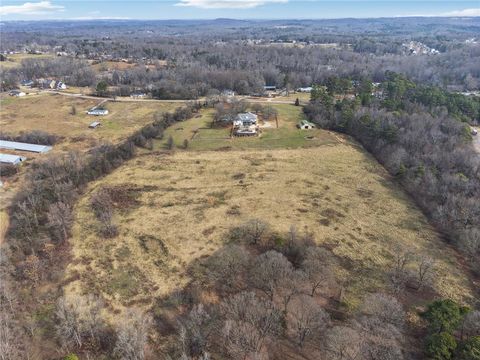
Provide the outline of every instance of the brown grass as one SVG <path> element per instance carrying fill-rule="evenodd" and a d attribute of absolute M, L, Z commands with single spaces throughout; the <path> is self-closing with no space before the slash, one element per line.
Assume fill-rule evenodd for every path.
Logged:
<path fill-rule="evenodd" d="M 87 148 L 99 141 L 107 141 L 114 142 L 129 135 L 146 124 L 153 121 L 153 114 L 158 111 L 170 111 L 180 104 L 147 102 L 143 103 L 131 102 L 106 102 L 105 107 L 109 109 L 109 115 L 100 117 L 87 115 L 86 111 L 99 103 L 103 99 L 85 99 L 45 93 L 30 95 L 19 98 L 4 96 L 0 98 L 0 127 L 2 131 L 15 134 L 24 131 L 40 130 L 63 137 L 67 140 L 54 149 L 69 150 L 76 148 Z M 94 130 L 87 128 L 92 121 L 100 121 L 102 126 Z M 71 114 L 72 106 L 76 107 L 76 115 Z"/>
<path fill-rule="evenodd" d="M 192 275 L 186 272 L 192 263 L 211 254 L 224 244 L 227 231 L 233 226 L 254 217 L 268 221 L 278 232 L 287 232 L 292 224 L 313 232 L 318 243 L 332 248 L 345 266 L 338 274 L 346 286 L 346 306 L 355 306 L 364 293 L 386 288 L 385 274 L 396 246 L 401 245 L 418 254 L 428 254 L 437 260 L 439 272 L 435 285 L 438 294 L 462 301 L 471 301 L 472 293 L 466 276 L 457 266 L 454 254 L 437 235 L 420 211 L 389 177 L 381 166 L 357 145 L 347 142 L 342 144 L 323 146 L 311 149 L 214 152 L 178 152 L 172 155 L 146 155 L 133 160 L 103 179 L 91 185 L 76 207 L 76 218 L 72 240 L 74 260 L 67 269 L 67 277 L 74 279 L 66 287 L 67 293 L 97 292 L 103 294 L 115 310 L 134 303 L 147 307 L 158 297 L 186 284 Z M 90 196 L 101 186 L 123 186 L 133 184 L 144 191 L 136 192 L 137 206 L 115 211 L 115 221 L 119 224 L 120 235 L 113 239 L 100 239 L 95 231 L 96 221 L 89 206 Z"/>

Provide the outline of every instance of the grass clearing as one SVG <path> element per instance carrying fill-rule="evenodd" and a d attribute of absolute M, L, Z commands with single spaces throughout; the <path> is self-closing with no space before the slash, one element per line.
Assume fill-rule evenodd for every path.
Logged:
<path fill-rule="evenodd" d="M 314 233 L 317 243 L 327 245 L 346 264 L 339 273 L 345 284 L 345 299 L 347 306 L 356 306 L 364 293 L 386 288 L 385 275 L 397 245 L 403 246 L 417 254 L 427 254 L 437 261 L 438 273 L 435 288 L 441 295 L 463 301 L 472 300 L 472 292 L 466 275 L 458 268 L 454 253 L 437 235 L 420 211 L 392 180 L 378 163 L 355 143 L 347 142 L 307 149 L 211 152 L 179 151 L 171 155 L 145 154 L 134 159 L 104 178 L 91 184 L 76 206 L 76 218 L 71 241 L 74 261 L 67 267 L 65 292 L 71 295 L 96 292 L 103 295 L 115 313 L 127 306 L 151 306 L 157 298 L 185 285 L 194 274 L 191 266 L 222 247 L 229 229 L 251 218 L 259 218 L 270 223 L 275 230 L 284 234 L 293 223 L 300 230 L 306 228 Z M 115 211 L 115 221 L 119 227 L 119 236 L 112 239 L 101 239 L 95 230 L 96 220 L 89 205 L 91 195 L 101 187 L 130 186 L 135 183 L 137 206 Z"/>
<path fill-rule="evenodd" d="M 22 60 L 27 59 L 45 59 L 52 58 L 55 56 L 52 54 L 32 54 L 22 53 L 20 54 L 10 54 L 6 55 L 7 59 L 6 61 L 1 61 L 0 64 L 0 69 L 9 69 L 13 68 L 18 67 L 21 65 Z"/>
<path fill-rule="evenodd" d="M 179 106 L 179 103 L 163 103 L 147 102 L 143 103 L 131 102 L 107 102 L 104 106 L 111 112 L 106 116 L 96 117 L 85 114 L 87 110 L 100 103 L 103 99 L 86 99 L 60 95 L 42 93 L 18 98 L 6 96 L 0 98 L 0 126 L 2 131 L 15 134 L 35 130 L 40 130 L 63 137 L 67 140 L 54 148 L 64 150 L 70 150 L 74 148 L 84 148 L 98 141 L 105 141 L 114 142 L 126 137 L 153 120 L 153 114 L 158 111 L 169 111 Z M 100 121 L 103 125 L 93 130 L 87 127 L 93 121 Z M 76 114 L 72 116 L 72 107 L 76 108 Z"/>
<path fill-rule="evenodd" d="M 198 116 L 183 122 L 175 124 L 167 129 L 163 140 L 155 142 L 155 149 L 166 149 L 167 140 L 169 136 L 172 136 L 176 147 L 182 149 L 183 143 L 185 139 L 189 141 L 189 150 L 223 150 L 227 149 L 236 150 L 240 150 L 252 148 L 257 149 L 265 149 L 288 148 L 311 147 L 326 145 L 332 145 L 338 143 L 338 138 L 331 133 L 321 129 L 307 130 L 299 130 L 296 126 L 299 121 L 304 118 L 302 108 L 287 104 L 270 105 L 278 111 L 278 129 L 275 120 L 269 121 L 268 126 L 263 128 L 261 136 L 249 137 L 230 137 L 231 130 L 230 127 L 218 128 L 211 128 L 214 113 L 213 109 L 202 110 Z"/>

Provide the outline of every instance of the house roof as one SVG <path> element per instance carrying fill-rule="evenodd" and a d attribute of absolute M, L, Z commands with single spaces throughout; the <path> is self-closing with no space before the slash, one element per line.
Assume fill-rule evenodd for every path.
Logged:
<path fill-rule="evenodd" d="M 243 113 L 237 114 L 236 120 L 244 122 L 256 122 L 257 120 L 257 115 L 254 114 L 250 112 L 246 112 L 248 113 Z"/>
<path fill-rule="evenodd" d="M 0 153 L 0 163 L 7 163 L 14 164 L 21 161 L 23 161 L 27 158 L 20 156 L 16 155 L 6 154 Z"/>
<path fill-rule="evenodd" d="M 50 146 L 25 143 L 17 142 L 10 141 L 0 140 L 0 148 L 6 149 L 17 150 L 29 151 L 31 152 L 42 153 L 47 152 L 53 148 Z"/>

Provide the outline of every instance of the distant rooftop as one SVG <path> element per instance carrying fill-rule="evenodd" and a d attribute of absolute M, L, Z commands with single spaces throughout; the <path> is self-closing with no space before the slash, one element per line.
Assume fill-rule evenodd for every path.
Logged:
<path fill-rule="evenodd" d="M 53 148 L 50 146 L 25 143 L 17 142 L 10 141 L 0 140 L 0 148 L 3 149 L 18 150 L 23 151 L 27 151 L 39 153 L 44 153 L 49 151 Z"/>

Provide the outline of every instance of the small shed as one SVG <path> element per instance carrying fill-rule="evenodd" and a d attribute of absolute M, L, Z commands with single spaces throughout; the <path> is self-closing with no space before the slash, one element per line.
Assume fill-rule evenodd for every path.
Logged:
<path fill-rule="evenodd" d="M 94 122 L 92 122 L 89 126 L 89 128 L 94 129 L 100 126 L 101 124 L 100 122 L 96 121 Z"/>
<path fill-rule="evenodd" d="M 20 164 L 21 162 L 26 160 L 26 158 L 21 156 L 16 155 L 6 154 L 0 153 L 0 163 L 16 165 Z"/>
<path fill-rule="evenodd" d="M 38 153 L 44 153 L 49 151 L 53 148 L 51 146 L 34 144 L 25 143 L 10 141 L 0 140 L 0 149 L 5 149 L 22 151 L 26 151 Z"/>
<path fill-rule="evenodd" d="M 309 130 L 310 129 L 314 129 L 315 127 L 316 126 L 312 123 L 306 120 L 301 120 L 297 125 L 298 128 L 301 129 L 305 130 L 305 129 Z"/>
<path fill-rule="evenodd" d="M 89 115 L 98 116 L 103 116 L 108 115 L 109 111 L 106 109 L 102 109 L 94 108 L 87 111 L 88 116 Z"/>

